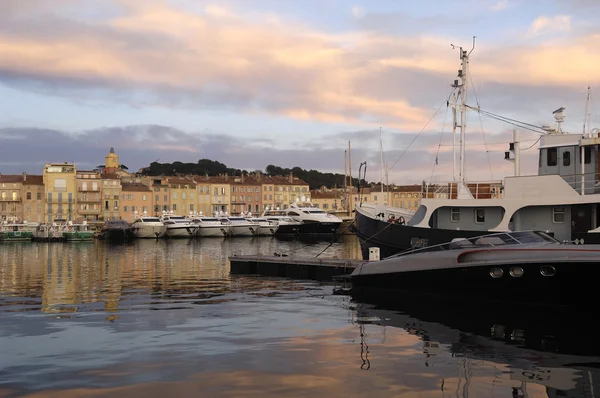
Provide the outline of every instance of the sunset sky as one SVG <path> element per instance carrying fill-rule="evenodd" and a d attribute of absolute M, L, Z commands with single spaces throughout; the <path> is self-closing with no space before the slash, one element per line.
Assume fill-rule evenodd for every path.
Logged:
<path fill-rule="evenodd" d="M 207 157 L 244 170 L 264 169 L 269 164 L 344 173 L 344 151 L 351 140 L 354 175 L 361 161 L 368 161 L 368 180 L 380 180 L 379 128 L 382 127 L 385 162 L 392 167 L 388 181 L 402 184 L 432 179 L 451 179 L 451 116 L 444 105 L 461 62 L 451 44 L 471 49 L 472 35 L 478 38 L 471 60 L 473 90 L 469 94 L 469 103 L 485 110 L 537 125 L 553 123 L 552 111 L 564 105 L 568 131 L 582 131 L 588 85 L 592 87 L 592 99 L 600 98 L 600 2 L 596 0 L 463 0 L 460 7 L 450 1 L 344 0 L 0 0 L 0 173 L 41 173 L 44 162 L 74 161 L 81 170 L 102 164 L 110 145 L 132 171 L 153 162 L 192 161 Z M 512 127 L 473 113 L 469 114 L 467 177 L 478 180 L 500 179 L 513 171 L 503 154 L 512 136 Z M 523 173 L 536 172 L 536 146 L 524 152 Z M 540 135 L 522 130 L 523 147 L 530 147 Z M 592 102 L 592 127 L 600 127 L 600 104 Z M 433 171 L 439 147 L 439 164 Z"/>

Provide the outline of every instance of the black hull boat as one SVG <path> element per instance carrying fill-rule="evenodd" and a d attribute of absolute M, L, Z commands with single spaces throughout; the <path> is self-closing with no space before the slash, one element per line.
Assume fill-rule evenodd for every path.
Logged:
<path fill-rule="evenodd" d="M 353 293 L 357 295 L 388 295 L 393 302 L 402 293 L 414 292 L 440 298 L 444 297 L 485 299 L 501 303 L 518 302 L 548 305 L 587 306 L 595 305 L 593 284 L 600 275 L 600 245 L 578 245 L 561 243 L 542 232 L 523 231 L 480 236 L 467 239 L 457 239 L 453 242 L 413 250 L 389 257 L 385 260 L 364 263 L 351 274 Z"/>
<path fill-rule="evenodd" d="M 134 230 L 131 224 L 123 220 L 108 220 L 102 227 L 100 235 L 102 239 L 114 242 L 125 242 L 133 240 L 135 236 Z"/>
<path fill-rule="evenodd" d="M 313 222 L 309 221 L 303 221 L 298 228 L 298 233 L 302 235 L 311 235 L 330 234 L 334 234 L 340 226 L 341 222 L 323 222 L 317 221 Z"/>
<path fill-rule="evenodd" d="M 290 236 L 298 234 L 299 225 L 291 224 L 279 224 L 277 230 L 276 230 L 274 235 L 277 236 Z"/>

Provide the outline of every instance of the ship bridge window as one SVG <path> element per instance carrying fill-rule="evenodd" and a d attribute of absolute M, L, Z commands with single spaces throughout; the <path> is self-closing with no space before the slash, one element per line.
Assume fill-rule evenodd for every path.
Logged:
<path fill-rule="evenodd" d="M 556 223 L 564 223 L 565 215 L 565 209 L 562 207 L 554 207 L 553 210 L 553 222 Z"/>
<path fill-rule="evenodd" d="M 475 209 L 475 222 L 479 224 L 484 223 L 485 221 L 485 210 L 482 208 L 477 208 L 479 209 Z"/>
<path fill-rule="evenodd" d="M 563 151 L 563 166 L 570 166 L 571 161 L 570 157 L 570 153 L 569 151 L 565 151 L 564 153 Z"/>
<path fill-rule="evenodd" d="M 295 212 L 290 211 L 288 214 L 290 216 L 299 216 L 299 214 Z"/>
<path fill-rule="evenodd" d="M 458 208 L 451 208 L 450 214 L 451 222 L 459 222 L 460 220 L 460 209 Z"/>
<path fill-rule="evenodd" d="M 548 148 L 547 151 L 547 166 L 556 166 L 557 164 L 557 148 Z"/>
<path fill-rule="evenodd" d="M 584 148 L 584 163 L 586 164 L 590 164 L 591 162 L 592 153 L 591 150 L 592 148 L 588 146 Z"/>

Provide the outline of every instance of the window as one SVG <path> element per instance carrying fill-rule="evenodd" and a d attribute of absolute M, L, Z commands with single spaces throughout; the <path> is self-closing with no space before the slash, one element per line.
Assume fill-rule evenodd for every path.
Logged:
<path fill-rule="evenodd" d="M 323 204 L 322 208 L 323 206 L 323 209 L 328 209 L 328 204 Z"/>
<path fill-rule="evenodd" d="M 155 195 L 155 202 L 159 202 L 159 195 Z"/>
<path fill-rule="evenodd" d="M 40 200 L 42 199 L 42 195 L 41 192 L 38 192 L 36 198 L 38 199 L 36 200 Z"/>
<path fill-rule="evenodd" d="M 177 198 L 177 193 L 173 193 L 173 199 L 176 200 Z"/>
<path fill-rule="evenodd" d="M 132 212 L 136 212 L 137 210 L 136 206 L 131 206 L 131 210 Z"/>
<path fill-rule="evenodd" d="M 191 204 L 189 206 L 189 211 L 192 212 L 194 211 L 194 206 L 195 205 Z"/>
<path fill-rule="evenodd" d="M 565 151 L 564 153 L 563 151 L 563 166 L 570 166 L 571 161 L 570 157 L 570 153 L 569 151 Z"/>
<path fill-rule="evenodd" d="M 181 199 L 184 200 L 186 199 L 186 194 L 184 191 L 181 196 Z"/>
<path fill-rule="evenodd" d="M 123 212 L 128 212 L 129 211 L 129 207 L 128 206 L 124 206 L 123 210 L 125 211 Z"/>
<path fill-rule="evenodd" d="M 556 166 L 557 164 L 557 148 L 548 148 L 547 151 L 547 166 Z"/>
<path fill-rule="evenodd" d="M 172 210 L 175 211 L 177 210 L 176 204 L 173 204 L 172 206 Z"/>
<path fill-rule="evenodd" d="M 563 207 L 554 207 L 553 210 L 553 222 L 556 223 L 564 223 L 565 215 L 565 211 Z"/>
<path fill-rule="evenodd" d="M 142 195 L 142 200 L 145 201 L 147 200 L 147 195 L 145 194 Z"/>
<path fill-rule="evenodd" d="M 460 209 L 458 208 L 451 208 L 451 222 L 459 222 L 460 220 Z"/>
<path fill-rule="evenodd" d="M 54 182 L 54 191 L 57 192 L 66 192 L 67 188 L 67 184 L 66 179 L 55 179 Z"/>
<path fill-rule="evenodd" d="M 164 195 L 164 201 L 167 202 L 168 202 L 168 195 Z"/>
<path fill-rule="evenodd" d="M 26 198 L 27 200 L 31 200 L 31 192 L 27 192 L 26 194 Z"/>
<path fill-rule="evenodd" d="M 12 191 L 12 195 L 11 196 L 13 201 L 16 201 L 17 199 L 17 198 L 18 195 L 16 191 Z"/>
<path fill-rule="evenodd" d="M 219 189 L 218 188 L 214 188 L 214 196 L 217 196 L 219 192 Z"/>
<path fill-rule="evenodd" d="M 117 210 L 118 208 L 118 202 L 116 199 L 114 202 L 114 209 Z"/>
<path fill-rule="evenodd" d="M 591 147 L 587 146 L 586 146 L 584 150 L 584 163 L 586 164 L 590 164 L 591 162 L 592 153 L 591 151 Z"/>
<path fill-rule="evenodd" d="M 482 208 L 477 208 L 479 209 L 475 209 L 475 222 L 479 224 L 484 223 L 485 221 L 485 210 Z"/>

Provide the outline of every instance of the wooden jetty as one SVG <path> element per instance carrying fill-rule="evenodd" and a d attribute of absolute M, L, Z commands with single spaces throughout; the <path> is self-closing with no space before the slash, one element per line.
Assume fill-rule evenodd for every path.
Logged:
<path fill-rule="evenodd" d="M 301 256 L 271 255 L 273 256 L 253 255 L 234 255 L 229 257 L 231 274 L 251 274 L 269 276 L 286 277 L 296 279 L 306 279 L 324 281 L 331 281 L 335 276 L 346 275 L 350 274 L 357 266 L 365 262 L 362 260 L 342 259 L 336 258 L 321 258 Z"/>

